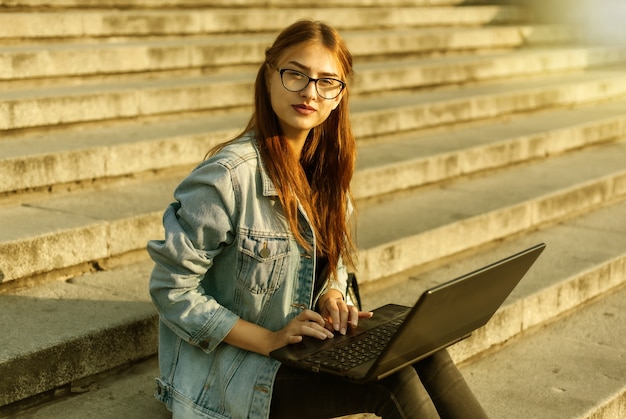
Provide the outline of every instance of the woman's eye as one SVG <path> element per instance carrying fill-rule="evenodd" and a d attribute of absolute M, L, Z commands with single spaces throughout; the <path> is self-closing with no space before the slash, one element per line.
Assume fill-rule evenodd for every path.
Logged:
<path fill-rule="evenodd" d="M 303 78 L 303 75 L 299 73 L 295 72 L 293 72 L 289 71 L 288 73 L 287 71 L 287 75 L 291 78 L 295 80 L 299 80 Z"/>

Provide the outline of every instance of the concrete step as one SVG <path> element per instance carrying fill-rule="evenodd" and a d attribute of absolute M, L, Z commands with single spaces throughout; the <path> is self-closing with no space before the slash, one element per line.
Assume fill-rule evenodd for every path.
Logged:
<path fill-rule="evenodd" d="M 519 81 L 494 81 L 488 83 L 416 93 L 381 93 L 371 98 L 362 98 L 352 103 L 352 112 L 354 131 L 360 139 L 411 130 L 426 128 L 454 123 L 476 121 L 504 117 L 514 114 L 595 103 L 623 98 L 626 91 L 622 65 L 604 68 L 590 69 L 581 73 L 550 75 Z"/>
<path fill-rule="evenodd" d="M 539 157 L 545 150 L 537 148 L 538 136 L 543 135 L 547 154 L 553 154 L 592 142 L 603 141 L 622 135 L 624 102 L 620 100 L 592 107 L 533 116 L 514 123 L 507 122 L 468 131 L 473 140 L 464 140 L 466 129 L 454 131 L 442 136 L 428 137 L 414 135 L 396 136 L 394 125 L 406 130 L 423 128 L 491 117 L 511 117 L 514 112 L 532 111 L 534 106 L 568 106 L 626 95 L 626 78 L 620 74 L 614 77 L 609 69 L 596 69 L 579 74 L 503 84 L 499 82 L 477 86 L 410 95 L 398 94 L 384 100 L 356 98 L 353 104 L 354 129 L 360 141 L 359 171 L 355 183 L 355 193 L 361 197 L 436 180 L 442 175 L 424 172 L 440 165 L 425 167 L 407 177 L 398 174 L 424 166 L 424 155 L 438 149 L 440 163 L 446 163 L 445 174 L 459 175 L 459 170 L 467 172 L 493 167 L 495 163 L 487 157 L 473 169 L 467 166 L 450 167 L 450 159 L 463 159 L 458 153 L 470 146 L 483 145 L 474 154 L 504 147 L 517 147 L 532 142 L 534 149 L 523 153 L 508 152 L 513 161 Z M 195 164 L 212 145 L 236 135 L 248 118 L 249 112 L 234 112 L 229 115 L 211 114 L 165 117 L 155 121 L 147 120 L 140 124 L 135 121 L 117 123 L 106 126 L 27 133 L 5 134 L 0 146 L 0 169 L 8 175 L 0 179 L 0 194 L 49 187 L 54 185 L 131 175 L 137 173 Z M 364 139 L 378 134 L 379 145 L 369 147 Z M 563 135 L 576 135 L 579 141 L 563 140 Z M 176 159 L 162 159 L 165 152 L 170 152 Z M 379 136 L 395 134 L 393 142 Z M 368 123 L 371 118 L 377 119 L 382 126 Z M 359 110 L 359 102 L 365 102 L 368 109 Z M 493 138 L 485 135 L 485 128 L 493 133 Z M 367 161 L 376 161 L 376 168 L 371 167 Z M 400 119 L 407 114 L 412 115 L 410 120 Z M 518 133 L 524 133 L 528 138 L 521 138 Z M 473 154 L 466 154 L 467 158 L 474 159 Z M 403 158 L 388 159 L 393 155 Z M 419 157 L 420 149 L 426 152 Z M 381 161 L 380 156 L 390 156 Z"/>
<path fill-rule="evenodd" d="M 461 180 L 447 186 L 425 191 L 415 191 L 362 207 L 358 243 L 363 255 L 359 268 L 364 282 L 460 251 L 568 216 L 572 212 L 589 210 L 605 201 L 620 199 L 626 192 L 622 184 L 626 170 L 622 156 L 626 149 L 626 141 L 614 143 L 503 170 L 498 176 L 487 176 L 469 180 Z M 161 179 L 135 181 L 34 200 L 27 203 L 0 208 L 0 218 L 14 221 L 0 232 L 0 253 L 5 261 L 21 260 L 21 264 L 3 263 L 0 267 L 5 282 L 118 256 L 144 248 L 146 239 L 161 236 L 161 217 L 163 209 L 171 200 L 171 193 L 185 173 L 181 173 Z M 424 210 L 432 211 L 433 218 L 415 223 L 409 222 Z M 468 197 L 483 197 L 476 203 L 459 210 L 457 204 Z M 405 250 L 422 248 L 422 243 L 431 241 L 438 244 L 419 254 Z M 391 220 L 397 220 L 397 225 L 390 225 Z"/>
<path fill-rule="evenodd" d="M 161 219 L 164 208 L 171 202 L 173 190 L 183 176 L 166 179 L 160 179 L 114 186 L 69 194 L 61 194 L 27 204 L 0 208 L 0 219 L 13 221 L 0 231 L 0 247 L 1 263 L 0 270 L 1 284 L 17 279 L 59 271 L 60 276 L 72 276 L 79 272 L 96 268 L 109 259 L 139 250 L 143 253 L 148 238 L 162 237 Z"/>
<path fill-rule="evenodd" d="M 292 3 L 288 8 L 250 7 L 242 8 L 215 8 L 196 2 L 196 8 L 174 8 L 153 10 L 139 9 L 62 10 L 13 12 L 0 15 L 0 39 L 19 39 L 23 41 L 29 39 L 61 38 L 126 37 L 180 36 L 233 33 L 277 32 L 295 20 L 307 18 L 326 22 L 339 30 L 442 26 L 474 26 L 506 24 L 517 22 L 528 17 L 520 7 L 508 5 L 478 5 L 462 7 L 423 5 L 390 7 L 387 2 L 373 7 L 344 7 L 337 1 L 326 7 L 312 8 L 310 2 L 296 9 Z"/>
<path fill-rule="evenodd" d="M 485 52 L 480 54 L 460 55 L 411 60 L 406 58 L 399 60 L 387 59 L 381 62 L 359 62 L 356 67 L 357 75 L 353 84 L 353 92 L 360 94 L 389 90 L 425 88 L 456 84 L 468 84 L 499 79 L 511 79 L 542 75 L 580 71 L 587 69 L 612 65 L 626 62 L 626 47 L 617 45 L 611 46 L 568 46 L 562 45 L 551 47 L 535 47 L 529 46 L 509 52 Z"/>
<path fill-rule="evenodd" d="M 583 74 L 577 74 L 546 77 L 530 81 L 502 83 L 498 82 L 461 89 L 450 89 L 416 95 L 399 94 L 387 97 L 385 101 L 360 98 L 353 102 L 355 130 L 359 138 L 424 127 L 504 115 L 508 113 L 530 111 L 536 107 L 557 106 L 569 106 L 624 96 L 624 76 L 615 69 L 591 69 Z M 107 153 L 111 142 L 118 143 L 127 139 L 152 137 L 157 140 L 159 131 L 173 134 L 177 141 L 189 136 L 188 129 L 196 136 L 201 129 L 208 138 L 225 139 L 225 135 L 237 131 L 249 114 L 246 112 L 229 117 L 204 115 L 200 118 L 169 120 L 125 127 L 93 128 L 87 132 L 80 130 L 73 133 L 48 131 L 43 134 L 19 135 L 12 139 L 10 134 L 6 134 L 0 150 L 3 165 L 20 170 L 20 176 L 6 177 L 16 183 L 3 186 L 2 191 L 7 191 L 49 185 L 61 180 L 51 172 L 54 168 L 53 161 L 62 159 L 63 167 L 67 167 L 67 159 L 79 149 L 83 155 L 96 153 Z M 159 98 L 158 87 L 154 94 L 144 88 L 126 93 L 131 101 L 135 93 L 145 98 L 140 102 L 153 103 Z M 76 110 L 86 117 L 92 116 L 91 109 L 80 102 L 81 95 L 75 95 Z M 37 114 L 42 118 L 41 124 L 57 122 L 64 117 L 58 113 Z M 22 167 L 37 167 L 43 158 L 46 162 L 46 168 L 30 171 L 33 176 L 22 177 Z M 115 108 L 110 104 L 106 104 L 107 96 L 96 93 L 95 100 L 101 100 L 104 107 Z M 41 104 L 52 109 L 55 101 L 44 97 Z M 92 177 L 92 169 L 85 171 L 74 171 L 87 179 Z M 7 109 L 7 119 L 4 123 L 13 124 L 10 116 L 15 116 L 13 110 Z M 64 146 L 75 150 L 65 150 L 69 157 L 60 157 L 59 152 Z M 374 118 L 379 124 L 369 129 L 365 123 Z M 99 150 L 84 150 L 88 144 L 95 145 Z M 35 117 L 24 109 L 23 116 L 30 119 Z M 66 103 L 65 109 L 70 114 L 73 107 Z M 97 156 L 111 161 L 112 156 Z M 192 159 L 197 160 L 198 153 L 194 152 Z M 97 163 L 93 168 L 103 166 Z M 412 118 L 402 120 L 407 115 Z"/>
<path fill-rule="evenodd" d="M 516 419 L 535 418 L 555 419 L 566 418 L 614 419 L 626 417 L 626 364 L 624 360 L 624 349 L 626 345 L 626 286 L 555 323 L 540 329 L 498 352 L 486 358 L 462 368 L 462 372 L 491 417 Z"/>
<path fill-rule="evenodd" d="M 262 60 L 265 47 L 271 43 L 273 35 L 224 35 L 200 38 L 149 39 L 108 43 L 50 43 L 27 45 L 5 46 L 0 48 L 0 78 L 9 81 L 34 78 L 78 76 L 182 70 L 207 71 L 218 67 L 247 64 L 255 65 Z M 388 50 L 384 43 L 399 45 L 394 53 L 421 55 L 446 50 L 447 54 L 459 51 L 482 49 L 528 47 L 534 44 L 548 43 L 550 35 L 557 37 L 552 43 L 564 41 L 562 35 L 552 34 L 558 30 L 544 28 L 545 40 L 541 42 L 521 38 L 517 35 L 521 29 L 508 27 L 486 27 L 482 28 L 445 30 L 440 29 L 400 31 L 396 30 L 365 32 L 346 32 L 345 37 L 357 60 L 364 61 L 367 57 L 386 54 Z M 588 57 L 572 52 L 580 56 L 574 58 L 586 66 L 603 52 L 590 52 Z M 551 63 L 559 57 L 548 58 L 544 56 L 543 60 Z M 508 40 L 514 35 L 518 40 Z M 456 38 L 463 39 L 463 43 L 458 42 Z M 491 39 L 493 44 L 486 43 Z"/>
<path fill-rule="evenodd" d="M 423 290 L 454 278 L 541 242 L 547 245 L 544 252 L 488 324 L 469 338 L 451 347 L 451 356 L 459 363 L 467 361 L 508 341 L 514 337 L 563 314 L 569 312 L 603 294 L 626 283 L 626 202 L 622 200 L 563 222 L 495 240 L 456 255 L 442 259 L 436 263 L 436 268 L 419 266 L 375 282 L 362 284 L 363 306 L 368 309 L 392 302 L 411 306 Z"/>
<path fill-rule="evenodd" d="M 7 341 L 0 350 L 0 363 L 3 375 L 0 407 L 18 400 L 40 394 L 45 398 L 48 391 L 75 381 L 155 354 L 157 349 L 157 317 L 156 312 L 147 294 L 147 280 L 152 264 L 145 262 L 121 267 L 117 269 L 77 277 L 65 282 L 57 281 L 16 293 L 0 294 L 3 323 L 2 331 Z"/>
<path fill-rule="evenodd" d="M 357 97 L 351 104 L 354 131 L 358 139 L 443 124 L 498 117 L 519 112 L 529 112 L 546 108 L 575 106 L 593 102 L 613 100 L 626 96 L 626 72 L 623 64 L 614 66 L 588 69 L 580 73 L 549 75 L 518 81 L 498 81 L 455 88 L 442 89 L 415 94 L 404 87 L 404 91 L 383 93 L 368 97 Z M 223 110 L 246 106 L 246 115 L 252 99 L 252 80 L 242 74 L 183 78 L 176 80 L 151 80 L 122 83 L 59 87 L 44 87 L 34 90 L 0 91 L 0 130 L 8 130 L 135 118 L 147 118 L 162 115 Z M 388 84 L 387 89 L 393 89 L 393 84 Z"/>
<path fill-rule="evenodd" d="M 261 53 L 258 47 L 254 47 L 255 56 L 250 58 L 250 51 L 245 51 L 243 45 L 229 45 L 229 49 L 221 50 L 215 39 L 181 39 L 177 40 L 149 40 L 110 44 L 50 44 L 31 46 L 0 47 L 0 79 L 6 80 L 5 90 L 31 87 L 27 79 L 36 78 L 38 87 L 49 85 L 57 86 L 104 83 L 110 80 L 125 80 L 121 76 L 111 79 L 116 74 L 134 74 L 133 79 L 187 77 L 209 72 L 218 73 L 227 71 L 218 69 L 223 66 L 257 63 L 251 59 Z M 480 55 L 460 55 L 441 58 L 409 59 L 413 55 L 427 51 L 428 39 L 432 40 L 433 34 L 424 34 L 424 42 L 415 43 L 413 54 L 406 54 L 399 59 L 388 58 L 383 61 L 368 62 L 368 55 L 357 57 L 357 75 L 352 90 L 361 93 L 376 92 L 391 82 L 394 89 L 406 87 L 421 87 L 455 83 L 464 83 L 506 77 L 517 77 L 561 71 L 573 71 L 626 61 L 623 46 L 538 46 L 524 45 L 524 49 L 509 53 L 483 51 Z M 67 81 L 67 77 L 83 76 L 83 79 Z M 39 80 L 46 77 L 66 77 L 61 79 Z M 364 54 L 377 53 L 369 49 Z M 145 71 L 149 76 L 137 74 Z M 455 52 L 451 46 L 447 52 Z M 231 74 L 235 71 L 226 67 Z"/>
<path fill-rule="evenodd" d="M 442 258 L 512 235 L 521 234 L 547 223 L 553 223 L 586 211 L 590 211 L 603 204 L 626 197 L 626 140 L 607 145 L 578 151 L 550 159 L 507 168 L 502 171 L 438 185 L 385 199 L 381 198 L 371 205 L 359 206 L 358 243 L 360 251 L 360 262 L 357 269 L 363 283 Z"/>
<path fill-rule="evenodd" d="M 354 196 L 358 198 L 371 198 L 400 190 L 422 186 L 480 172 L 549 157 L 579 148 L 626 137 L 626 100 L 612 102 L 565 110 L 560 110 L 508 118 L 503 121 L 444 129 L 430 134 L 411 133 L 379 138 L 377 142 L 366 142 L 358 147 L 357 169 L 352 184 Z"/>
<path fill-rule="evenodd" d="M 244 7 L 263 7 L 268 8 L 283 7 L 304 8 L 312 6 L 309 0 L 146 0 L 142 1 L 136 0 L 11 0 L 4 0 L 3 5 L 9 10 L 13 10 L 49 7 L 57 9 L 121 8 L 128 9 L 182 8 L 217 7 L 239 8 Z M 315 5 L 321 8 L 367 6 L 375 7 L 392 6 L 451 6 L 479 4 L 485 4 L 485 0 L 358 0 L 318 0 Z M 503 3 L 497 0 L 489 3 Z"/>
<path fill-rule="evenodd" d="M 276 34 L 233 34 L 205 37 L 151 38 L 143 40 L 125 40 L 106 42 L 82 41 L 57 43 L 52 42 L 29 44 L 22 43 L 0 47 L 0 79 L 13 80 L 127 73 L 169 71 L 184 69 L 210 69 L 222 66 L 256 65 L 263 61 L 265 48 L 270 45 Z M 573 38 L 570 29 L 556 26 L 519 26 L 491 26 L 471 28 L 452 28 L 364 30 L 347 31 L 342 33 L 356 60 L 374 56 L 415 55 L 497 49 L 507 49 L 546 44 L 560 44 Z"/>
<path fill-rule="evenodd" d="M 59 389 L 57 397 L 51 396 L 39 404 L 33 403 L 35 407 L 13 406 L 0 407 L 0 417 L 31 419 L 81 419 L 93 417 L 100 419 L 171 419 L 172 415 L 165 406 L 154 398 L 156 390 L 155 379 L 158 375 L 158 367 L 157 360 L 155 356 L 124 369 L 115 374 L 99 378 L 95 377 L 77 381 L 74 386 L 63 391 Z"/>
<path fill-rule="evenodd" d="M 160 171 L 183 166 L 188 167 L 197 164 L 212 146 L 236 136 L 247 123 L 248 114 L 238 113 L 233 115 L 227 115 L 178 118 L 163 118 L 157 121 L 118 123 L 111 126 L 89 127 L 85 129 L 62 130 L 11 136 L 0 141 L 0 166 L 7 176 L 0 179 L 0 194 L 21 191 L 20 198 L 27 196 L 28 190 L 45 188 L 49 186 L 89 182 L 94 179 L 107 179 L 134 175 L 151 171 Z M 163 160 L 164 155 L 173 156 Z"/>
<path fill-rule="evenodd" d="M 23 404 L 1 408 L 2 415 L 16 408 L 24 418 L 84 417 L 85 410 L 100 412 L 101 417 L 168 417 L 164 408 L 150 397 L 154 391 L 153 379 L 158 373 L 154 358 L 128 369 L 121 375 L 106 378 L 90 376 L 107 363 L 110 369 L 129 361 L 122 354 L 134 354 L 139 361 L 146 352 L 155 351 L 155 312 L 146 293 L 150 262 L 97 273 L 20 292 L 0 296 L 0 311 L 8 320 L 0 326 L 10 345 L 0 348 L 2 376 L 13 377 L 10 371 L 21 371 L 15 381 L 4 380 L 0 405 L 41 391 L 46 385 L 57 390 L 39 397 L 57 401 L 25 412 Z M 535 326 L 549 322 L 561 315 L 623 285 L 626 281 L 626 202 L 621 202 L 562 224 L 490 244 L 439 264 L 433 268 L 409 271 L 377 284 L 363 284 L 363 295 L 366 309 L 388 302 L 411 305 L 425 288 L 470 271 L 540 241 L 549 244 L 544 253 L 491 321 L 469 339 L 451 348 L 452 356 L 459 362 L 481 399 L 494 385 L 487 378 L 495 369 L 481 367 L 468 373 L 478 355 L 522 336 L 521 342 L 532 339 Z M 485 403 L 489 411 L 504 407 L 492 397 L 491 403 Z M 475 384 L 477 373 L 481 373 L 489 387 Z M 519 389 L 519 397 L 524 396 L 523 386 L 513 386 L 507 390 Z M 558 352 L 544 352 L 544 356 L 558 357 Z M 486 361 L 499 355 L 490 354 Z"/>

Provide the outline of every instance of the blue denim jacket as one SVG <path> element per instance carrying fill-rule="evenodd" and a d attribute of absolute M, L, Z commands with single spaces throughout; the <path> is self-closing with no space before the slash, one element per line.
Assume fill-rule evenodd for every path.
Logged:
<path fill-rule="evenodd" d="M 274 378 L 280 364 L 270 358 L 234 347 L 222 342 L 239 317 L 272 330 L 279 330 L 303 309 L 315 307 L 316 299 L 329 287 L 344 291 L 347 277 L 345 267 L 340 264 L 337 281 L 328 281 L 319 295 L 313 296 L 315 265 L 315 239 L 305 214 L 301 211 L 305 235 L 314 251 L 307 252 L 296 242 L 290 231 L 274 186 L 265 171 L 254 138 L 247 136 L 231 144 L 196 168 L 175 190 L 175 201 L 166 210 L 164 215 L 165 239 L 148 242 L 148 251 L 155 263 L 150 282 L 150 293 L 160 315 L 159 350 L 160 377 L 156 396 L 175 412 L 185 412 L 184 417 L 221 418 L 268 418 Z"/>

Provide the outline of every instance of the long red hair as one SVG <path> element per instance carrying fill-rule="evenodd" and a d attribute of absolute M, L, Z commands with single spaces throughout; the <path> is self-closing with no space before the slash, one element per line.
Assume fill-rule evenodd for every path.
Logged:
<path fill-rule="evenodd" d="M 355 166 L 356 146 L 349 120 L 348 100 L 350 80 L 353 75 L 352 56 L 341 37 L 333 28 L 319 21 L 301 20 L 283 30 L 278 36 L 272 46 L 266 49 L 264 62 L 259 68 L 255 83 L 255 93 L 254 112 L 243 134 L 252 131 L 255 136 L 267 172 L 276 187 L 288 224 L 297 241 L 310 251 L 310 247 L 304 238 L 298 220 L 298 202 L 302 206 L 314 230 L 317 246 L 317 256 L 326 256 L 330 273 L 336 274 L 337 265 L 340 258 L 349 265 L 354 265 L 354 246 L 347 213 L 351 198 L 350 185 Z M 341 101 L 337 107 L 322 124 L 312 129 L 303 148 L 300 161 L 296 161 L 285 139 L 278 119 L 272 108 L 267 81 L 282 55 L 287 49 L 301 46 L 308 43 L 319 43 L 330 51 L 336 58 L 342 78 L 347 84 Z M 217 152 L 224 144 L 212 150 L 210 154 Z"/>

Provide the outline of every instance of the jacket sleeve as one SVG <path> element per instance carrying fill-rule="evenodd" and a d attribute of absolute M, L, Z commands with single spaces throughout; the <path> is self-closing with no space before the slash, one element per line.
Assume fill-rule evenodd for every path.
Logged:
<path fill-rule="evenodd" d="M 158 310 L 161 321 L 183 339 L 202 348 L 206 352 L 212 351 L 227 335 L 239 317 L 218 303 L 214 298 L 204 293 L 201 283 L 207 270 L 211 268 L 215 257 L 221 253 L 222 249 L 234 242 L 237 211 L 236 193 L 229 171 L 218 163 L 204 163 L 190 174 L 175 191 L 175 202 L 166 209 L 163 218 L 165 233 L 164 240 L 148 242 L 148 251 L 155 264 L 151 275 L 149 288 L 152 299 Z"/>

